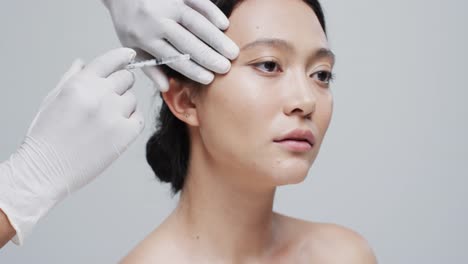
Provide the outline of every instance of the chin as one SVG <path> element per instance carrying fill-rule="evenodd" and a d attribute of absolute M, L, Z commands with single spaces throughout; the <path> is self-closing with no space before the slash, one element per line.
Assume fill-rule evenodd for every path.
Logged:
<path fill-rule="evenodd" d="M 302 163 L 292 167 L 282 167 L 281 169 L 277 169 L 273 172 L 272 173 L 273 184 L 276 186 L 288 185 L 293 184 L 297 184 L 303 182 L 306 178 L 311 165 Z"/>
<path fill-rule="evenodd" d="M 307 176 L 307 172 L 306 174 L 296 175 L 288 175 L 277 180 L 279 181 L 276 184 L 276 186 L 290 185 L 302 183 L 305 179 Z"/>
<path fill-rule="evenodd" d="M 268 175 L 270 179 L 273 186 L 278 186 L 292 184 L 297 184 L 303 182 L 307 176 L 312 165 L 312 163 L 309 159 L 301 158 L 291 158 L 289 157 L 285 159 L 283 158 L 273 160 L 273 166 L 268 166 L 264 174 Z M 268 162 L 271 165 L 272 163 Z"/>

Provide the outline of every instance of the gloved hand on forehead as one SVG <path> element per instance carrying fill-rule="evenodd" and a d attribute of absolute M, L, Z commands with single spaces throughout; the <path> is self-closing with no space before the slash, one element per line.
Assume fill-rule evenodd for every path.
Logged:
<path fill-rule="evenodd" d="M 226 58 L 235 59 L 240 51 L 236 44 L 225 35 L 221 30 L 225 30 L 229 25 L 229 21 L 219 8 L 209 0 L 102 0 L 109 10 L 120 41 L 125 46 L 133 48 L 138 51 L 137 59 L 145 59 L 160 58 L 187 53 L 191 55 L 191 60 L 168 64 L 170 67 L 191 79 L 203 84 L 209 84 L 214 78 L 213 72 L 222 74 L 228 72 L 230 68 L 230 61 Z M 158 67 L 147 67 L 142 70 L 158 87 L 162 91 L 167 91 L 169 85 L 167 78 Z"/>
<path fill-rule="evenodd" d="M 85 66 L 81 60 L 76 60 L 57 86 L 44 99 L 35 118 L 32 122 L 22 143 L 16 152 L 12 154 L 8 160 L 0 164 L 0 207 L 7 216 L 12 226 L 16 231 L 15 243 L 21 244 L 24 238 L 41 218 L 53 207 L 67 196 L 93 180 L 124 152 L 144 129 L 144 120 L 141 112 L 137 110 L 137 99 L 130 89 L 134 83 L 133 73 L 122 69 L 135 57 L 135 52 L 127 48 L 120 48 L 102 55 Z"/>

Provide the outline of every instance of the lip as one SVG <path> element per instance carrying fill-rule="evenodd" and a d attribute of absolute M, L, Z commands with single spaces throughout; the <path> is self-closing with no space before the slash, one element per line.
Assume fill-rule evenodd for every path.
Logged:
<path fill-rule="evenodd" d="M 312 149 L 315 144 L 315 138 L 311 130 L 301 129 L 296 129 L 284 135 L 274 139 L 274 143 L 279 143 L 291 150 L 299 152 L 304 152 Z"/>

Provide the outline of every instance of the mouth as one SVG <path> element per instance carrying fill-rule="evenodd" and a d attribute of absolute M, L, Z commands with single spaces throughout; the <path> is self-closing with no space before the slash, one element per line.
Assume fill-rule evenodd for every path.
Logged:
<path fill-rule="evenodd" d="M 281 145 L 285 147 L 289 150 L 295 152 L 305 152 L 309 151 L 314 147 L 315 143 L 315 138 L 313 134 L 310 130 L 306 130 L 296 129 L 274 140 L 274 142 Z"/>

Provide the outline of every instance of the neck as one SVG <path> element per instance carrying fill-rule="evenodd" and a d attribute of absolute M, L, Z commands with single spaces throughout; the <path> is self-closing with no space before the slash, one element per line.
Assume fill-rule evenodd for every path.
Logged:
<path fill-rule="evenodd" d="M 273 204 L 275 188 L 265 189 L 261 191 L 253 189 L 241 184 L 236 184 L 226 179 L 246 178 L 248 175 L 240 175 L 226 169 L 218 169 L 211 167 L 201 153 L 192 153 L 189 170 L 179 202 L 178 206 L 172 215 L 177 228 L 185 237 L 189 237 L 188 243 L 191 249 L 196 250 L 196 254 L 204 254 L 225 259 L 242 261 L 244 259 L 259 258 L 271 248 L 274 237 Z"/>

